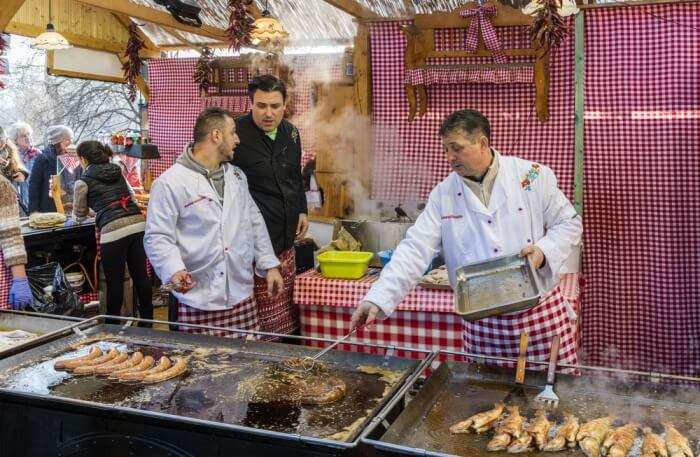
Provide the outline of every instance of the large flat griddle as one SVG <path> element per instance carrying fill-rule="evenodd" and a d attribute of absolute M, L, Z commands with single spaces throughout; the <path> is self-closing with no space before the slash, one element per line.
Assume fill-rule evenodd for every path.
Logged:
<path fill-rule="evenodd" d="M 379 418 L 395 416 L 391 423 L 377 420 L 362 439 L 366 443 L 389 454 L 443 456 L 447 455 L 504 457 L 514 455 L 504 452 L 488 452 L 485 447 L 492 434 L 488 433 L 484 436 L 469 434 L 452 435 L 449 431 L 450 426 L 476 413 L 490 409 L 498 400 L 509 404 L 518 404 L 527 416 L 532 417 L 535 407 L 532 400 L 541 390 L 546 381 L 542 372 L 527 372 L 525 386 L 514 384 L 513 370 L 463 362 L 445 362 L 435 371 L 422 388 L 401 412 L 397 413 L 397 408 L 410 393 L 408 386 L 380 414 Z M 614 425 L 635 421 L 659 432 L 663 431 L 661 422 L 670 421 L 691 440 L 691 447 L 700 451 L 700 389 L 698 385 L 681 388 L 675 385 L 646 383 L 599 377 L 558 375 L 556 391 L 560 398 L 559 408 L 548 417 L 561 425 L 563 411 L 571 411 L 584 421 L 614 413 L 619 419 Z M 577 449 L 555 453 L 533 452 L 519 455 L 528 456 L 583 456 L 583 452 Z M 638 437 L 631 456 L 638 456 L 642 438 Z"/>
<path fill-rule="evenodd" d="M 200 425 L 209 424 L 218 428 L 228 427 L 257 434 L 327 443 L 337 447 L 357 443 L 359 435 L 367 424 L 409 377 L 420 371 L 427 362 L 367 354 L 332 351 L 325 357 L 332 373 L 347 383 L 347 395 L 339 402 L 326 405 L 298 405 L 253 402 L 242 386 L 254 387 L 257 379 L 285 358 L 312 355 L 316 350 L 302 346 L 206 336 L 103 324 L 86 329 L 81 335 L 71 334 L 0 361 L 0 394 L 17 395 L 75 404 L 102 409 L 106 406 L 117 411 L 127 411 L 131 414 L 166 417 L 176 421 L 194 420 Z M 101 341 L 104 348 L 116 345 L 129 351 L 139 350 L 157 359 L 161 355 L 191 357 L 188 373 L 178 378 L 152 385 L 118 383 L 95 377 L 66 377 L 56 384 L 53 362 L 75 350 L 69 348 L 87 340 Z M 393 383 L 389 384 L 376 375 L 357 371 L 362 366 L 398 373 Z M 35 381 L 22 383 L 22 379 L 42 379 L 42 375 L 53 379 L 48 391 L 42 392 Z"/>

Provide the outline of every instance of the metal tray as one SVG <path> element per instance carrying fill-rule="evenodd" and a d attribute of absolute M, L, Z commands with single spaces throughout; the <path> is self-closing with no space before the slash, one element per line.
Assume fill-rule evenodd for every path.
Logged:
<path fill-rule="evenodd" d="M 301 407 L 297 417 L 325 421 L 347 421 L 352 432 L 342 441 L 312 434 L 302 427 L 292 430 L 276 423 L 267 429 L 257 426 L 255 421 L 277 420 L 284 422 L 285 414 L 251 408 L 252 403 L 240 404 L 229 394 L 262 364 L 276 362 L 286 357 L 312 355 L 318 349 L 286 344 L 243 340 L 104 324 L 99 324 L 78 335 L 70 335 L 0 361 L 0 405 L 32 404 L 41 420 L 48 420 L 54 414 L 78 413 L 80 419 L 96 425 L 80 432 L 105 433 L 96 417 L 107 417 L 115 421 L 127 419 L 132 425 L 156 420 L 163 433 L 192 426 L 205 433 L 223 433 L 234 441 L 259 442 L 261 446 L 289 446 L 304 454 L 303 449 L 323 454 L 330 449 L 340 450 L 354 448 L 358 443 L 360 434 L 371 420 L 410 377 L 424 369 L 428 361 L 401 359 L 396 357 L 332 351 L 326 355 L 326 361 L 338 372 L 356 372 L 358 365 L 379 367 L 401 373 L 395 384 L 389 386 L 381 382 L 379 387 L 358 375 L 352 375 L 348 384 L 348 401 L 363 404 L 363 413 L 349 421 L 353 403 L 331 409 L 323 407 Z M 143 386 L 110 385 L 108 381 L 73 378 L 70 383 L 57 391 L 51 390 L 49 394 L 32 393 L 13 387 L 12 381 L 20 370 L 35 367 L 41 372 L 43 364 L 51 364 L 73 344 L 86 338 L 117 341 L 132 349 L 137 347 L 145 353 L 161 352 L 194 354 L 194 350 L 212 350 L 211 355 L 204 355 L 200 364 L 191 364 L 187 375 L 159 384 Z M 187 449 L 186 433 L 173 440 L 182 449 Z M 158 439 L 157 433 L 147 438 Z M 33 373 L 26 373 L 33 380 Z"/>
<path fill-rule="evenodd" d="M 532 308 L 539 302 L 542 292 L 539 284 L 539 280 L 529 259 L 516 254 L 474 263 L 463 266 L 456 270 L 455 312 L 468 322 L 488 317 Z"/>
<path fill-rule="evenodd" d="M 482 435 L 471 434 L 453 435 L 448 431 L 451 425 L 474 414 L 492 408 L 497 401 L 520 405 L 525 416 L 532 417 L 534 409 L 532 400 L 541 390 L 546 381 L 544 372 L 527 371 L 525 386 L 518 386 L 513 381 L 513 370 L 465 362 L 443 362 L 412 399 L 410 387 L 405 387 L 379 415 L 363 435 L 362 442 L 389 455 L 445 456 L 458 455 L 501 457 L 513 455 L 505 452 L 489 452 L 485 448 L 493 433 Z M 691 440 L 691 450 L 700 448 L 700 436 L 697 425 L 700 420 L 700 385 L 681 390 L 676 386 L 593 376 L 571 376 L 559 374 L 555 389 L 560 398 L 559 409 L 548 414 L 550 420 L 559 424 L 563 423 L 562 413 L 567 410 L 577 415 L 582 422 L 609 414 L 617 415 L 618 419 L 614 425 L 635 421 L 658 432 L 662 431 L 661 422 L 670 421 Z M 561 451 L 555 455 L 584 456 L 579 449 Z M 523 456 L 546 455 L 540 452 L 531 452 Z M 641 446 L 641 434 L 638 434 L 636 445 Z"/>
<path fill-rule="evenodd" d="M 0 328 L 4 330 L 21 330 L 38 335 L 35 337 L 26 339 L 20 343 L 4 349 L 0 348 L 0 359 L 4 358 L 17 353 L 41 343 L 61 336 L 66 331 L 78 326 L 87 321 L 83 319 L 74 317 L 58 315 L 7 310 L 0 310 Z"/>

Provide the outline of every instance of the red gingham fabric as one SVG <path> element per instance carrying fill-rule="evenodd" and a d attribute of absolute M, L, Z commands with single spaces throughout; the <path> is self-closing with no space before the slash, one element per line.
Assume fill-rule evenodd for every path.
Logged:
<path fill-rule="evenodd" d="M 439 68 L 423 68 L 408 70 L 406 72 L 405 83 L 413 85 L 424 85 L 428 86 L 438 84 L 451 84 L 484 83 L 498 84 L 531 83 L 534 81 L 534 67 L 515 67 L 513 68 L 491 69 L 461 69 Z"/>
<path fill-rule="evenodd" d="M 222 327 L 245 330 L 255 331 L 259 331 L 259 324 L 257 314 L 257 306 L 253 296 L 237 304 L 230 309 L 219 311 L 207 311 L 194 308 L 178 302 L 178 322 L 199 325 Z M 211 330 L 180 326 L 179 330 L 186 333 L 201 334 L 233 338 L 242 338 L 248 335 L 227 332 L 222 330 Z"/>
<path fill-rule="evenodd" d="M 453 294 L 451 290 L 437 290 L 415 287 L 398 306 L 394 314 L 385 320 L 360 330 L 348 340 L 350 341 L 401 346 L 430 350 L 448 349 L 455 351 L 462 351 L 462 319 L 453 312 Z M 311 270 L 297 276 L 294 289 L 294 302 L 300 308 L 301 334 L 307 336 L 338 339 L 349 332 L 352 313 L 359 302 L 377 278 L 373 276 L 367 276 L 358 280 L 325 279 L 318 271 Z M 362 346 L 348 345 L 340 345 L 342 350 L 379 353 L 384 351 Z M 413 358 L 421 358 L 421 353 L 406 351 L 398 351 L 397 356 Z M 317 347 L 324 346 L 324 343 L 307 340 L 306 344 Z"/>
<path fill-rule="evenodd" d="M 366 276 L 358 280 L 325 279 L 320 272 L 310 270 L 297 276 L 294 289 L 294 303 L 301 304 L 322 304 L 327 306 L 355 308 L 376 280 L 377 276 Z M 450 313 L 454 311 L 452 290 L 440 290 L 428 289 L 416 286 L 395 309 L 402 311 L 415 311 L 445 313 Z"/>
<path fill-rule="evenodd" d="M 584 263 L 586 282 L 582 320 L 582 335 L 585 361 L 592 364 L 696 376 L 700 376 L 700 181 L 700 121 L 700 3 L 679 3 L 589 10 L 586 19 L 586 76 L 585 164 Z"/>
<path fill-rule="evenodd" d="M 360 330 L 348 340 L 356 342 L 401 346 L 433 351 L 444 350 L 461 351 L 463 347 L 462 332 L 462 318 L 453 313 L 404 311 L 396 311 L 391 317 Z M 337 339 L 347 334 L 350 330 L 350 322 L 354 308 L 339 306 L 303 304 L 300 306 L 301 318 L 301 334 L 305 336 L 333 339 Z M 383 350 L 360 345 L 340 344 L 339 350 L 384 354 Z M 419 359 L 425 357 L 421 352 L 396 351 L 396 356 Z M 304 340 L 307 345 L 315 347 L 325 347 L 328 343 L 309 340 Z"/>
<path fill-rule="evenodd" d="M 577 352 L 578 347 L 575 315 L 570 316 L 565 297 L 557 286 L 541 299 L 538 305 L 528 310 L 482 319 L 472 322 L 464 322 L 464 348 L 466 352 L 501 357 L 518 357 L 520 333 L 528 332 L 527 358 L 535 360 L 548 360 L 552 338 L 558 333 L 561 337 L 558 362 L 563 363 L 574 364 L 578 363 Z M 509 362 L 497 362 L 496 365 L 515 366 Z M 576 313 L 572 304 L 570 311 Z"/>
<path fill-rule="evenodd" d="M 464 10 L 459 13 L 462 18 L 470 18 L 469 25 L 467 32 L 466 49 L 473 53 L 476 50 L 478 41 L 479 32 L 481 32 L 486 48 L 494 53 L 494 61 L 497 63 L 506 63 L 507 59 L 503 53 L 501 45 L 494 28 L 487 16 L 492 16 L 498 11 L 494 5 L 488 6 L 479 6 L 473 9 Z"/>
<path fill-rule="evenodd" d="M 202 108 L 219 107 L 228 110 L 236 117 L 244 114 L 249 111 L 251 106 L 250 99 L 247 95 L 237 95 L 235 96 L 216 96 L 204 97 L 202 100 Z"/>
<path fill-rule="evenodd" d="M 299 317 L 298 308 L 292 301 L 296 268 L 294 247 L 281 253 L 279 257 L 280 265 L 280 272 L 284 282 L 284 290 L 278 298 L 269 298 L 267 292 L 267 280 L 254 274 L 254 295 L 258 308 L 258 317 L 261 331 L 265 332 L 283 334 L 290 334 L 299 328 Z M 262 338 L 269 339 L 267 336 Z"/>
<path fill-rule="evenodd" d="M 65 168 L 69 173 L 73 173 L 80 164 L 80 160 L 77 155 L 73 154 L 63 154 L 58 156 L 58 159 Z"/>
<path fill-rule="evenodd" d="M 373 123 L 375 127 L 372 187 L 372 198 L 398 201 L 415 199 L 424 200 L 431 189 L 450 172 L 438 136 L 439 124 L 453 110 L 468 108 L 479 110 L 489 118 L 492 125 L 493 146 L 505 155 L 511 154 L 548 165 L 555 171 L 561 189 L 570 199 L 573 193 L 574 92 L 573 87 L 573 34 L 568 35 L 550 58 L 550 92 L 549 97 L 550 119 L 544 124 L 537 119 L 535 108 L 535 90 L 533 84 L 467 84 L 435 85 L 427 88 L 429 101 L 427 114 L 410 122 L 406 119 L 409 111 L 404 89 L 405 72 L 404 63 L 405 38 L 399 27 L 408 21 L 375 23 L 370 26 L 373 96 Z M 527 27 L 497 27 L 496 32 L 503 48 L 527 47 L 531 44 Z M 435 32 L 437 50 L 464 49 L 466 29 L 444 29 Z M 438 64 L 463 63 L 480 63 L 472 59 L 440 59 Z M 511 58 L 511 62 L 527 62 L 527 60 Z M 570 26 L 573 20 L 567 17 L 567 22 Z"/>
<path fill-rule="evenodd" d="M 149 61 L 149 80 L 151 97 L 148 108 L 149 122 L 149 134 L 152 142 L 158 146 L 161 158 L 152 162 L 151 172 L 154 178 L 170 167 L 181 153 L 185 144 L 192 141 L 192 131 L 197 115 L 205 106 L 221 106 L 235 113 L 242 113 L 250 108 L 247 96 L 243 93 L 228 96 L 200 97 L 199 86 L 192 80 L 197 58 L 172 59 L 153 59 Z M 314 156 L 315 141 L 313 119 L 312 95 L 315 81 L 336 81 L 341 79 L 341 54 L 286 56 L 284 61 L 293 68 L 294 87 L 292 93 L 296 114 L 289 120 L 299 129 L 304 154 L 301 165 Z"/>

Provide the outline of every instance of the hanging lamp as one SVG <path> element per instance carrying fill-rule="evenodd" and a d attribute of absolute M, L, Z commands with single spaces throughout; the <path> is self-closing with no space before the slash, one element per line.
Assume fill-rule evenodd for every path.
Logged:
<path fill-rule="evenodd" d="M 270 52 L 274 52 L 279 51 L 283 48 L 289 34 L 283 27 L 281 23 L 275 18 L 271 16 L 267 6 L 267 0 L 265 1 L 265 8 L 261 17 L 255 20 L 250 35 L 252 45 L 258 46 Z"/>
<path fill-rule="evenodd" d="M 52 14 L 51 7 L 52 1 L 49 0 L 49 21 L 46 27 L 46 31 L 42 33 L 32 41 L 31 48 L 45 50 L 56 50 L 67 49 L 72 47 L 65 37 L 63 37 L 60 33 L 56 32 L 52 23 Z"/>

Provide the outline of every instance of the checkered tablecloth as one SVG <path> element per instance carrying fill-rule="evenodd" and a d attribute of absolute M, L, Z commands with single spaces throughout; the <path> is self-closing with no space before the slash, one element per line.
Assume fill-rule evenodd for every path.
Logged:
<path fill-rule="evenodd" d="M 375 127 L 372 174 L 372 198 L 398 200 L 425 199 L 432 188 L 450 172 L 441 147 L 438 131 L 441 121 L 454 110 L 468 108 L 480 110 L 489 118 L 492 125 L 492 143 L 502 154 L 515 155 L 548 165 L 555 171 L 561 188 L 568 197 L 573 195 L 574 94 L 573 87 L 573 34 L 564 39 L 561 47 L 551 56 L 550 89 L 549 97 L 550 119 L 545 123 L 538 121 L 535 109 L 535 90 L 533 84 L 446 84 L 427 87 L 429 101 L 427 114 L 411 122 L 407 120 L 409 110 L 404 88 L 405 73 L 404 56 L 406 41 L 400 27 L 408 21 L 375 23 L 370 26 L 373 96 L 373 123 Z M 435 36 L 436 50 L 465 49 L 466 29 L 437 29 Z M 530 47 L 527 27 L 497 27 L 496 31 L 504 48 Z M 465 59 L 436 59 L 434 63 L 444 64 L 465 63 L 485 63 L 475 58 Z M 509 58 L 509 62 L 521 62 L 526 59 Z"/>
<path fill-rule="evenodd" d="M 198 85 L 192 80 L 197 58 L 168 58 L 166 59 L 153 59 L 148 62 L 149 68 L 150 100 L 148 109 L 150 139 L 158 146 L 161 158 L 153 161 L 151 170 L 154 178 L 171 166 L 182 151 L 185 144 L 192 141 L 192 130 L 198 113 L 207 106 L 220 106 L 228 109 L 235 113 L 241 113 L 249 108 L 248 98 L 244 94 L 201 98 Z M 289 120 L 299 129 L 304 154 L 302 166 L 310 158 L 314 156 L 315 144 L 312 98 L 315 81 L 336 81 L 341 79 L 340 65 L 343 54 L 316 54 L 308 55 L 285 56 L 283 61 L 292 67 L 294 83 L 292 94 L 296 114 Z"/>
<path fill-rule="evenodd" d="M 700 4 L 696 2 L 589 10 L 586 16 L 585 194 L 584 223 L 586 285 L 583 299 L 582 336 L 587 361 L 592 364 L 700 376 L 700 71 Z"/>
<path fill-rule="evenodd" d="M 453 312 L 453 294 L 451 290 L 435 290 L 416 287 L 398 306 L 396 312 L 391 317 L 359 331 L 349 340 L 354 342 L 391 345 L 431 350 L 447 349 L 455 351 L 462 351 L 462 319 Z M 350 329 L 350 321 L 354 309 L 376 279 L 376 276 L 365 277 L 359 280 L 324 279 L 318 271 L 310 270 L 298 276 L 295 282 L 294 293 L 294 303 L 300 307 L 301 334 L 307 336 L 336 339 L 345 335 Z M 383 350 L 375 350 L 369 347 L 343 344 L 340 349 L 345 350 L 373 353 L 383 353 Z M 421 358 L 421 353 L 399 351 L 395 354 L 402 357 Z M 317 347 L 325 346 L 325 343 L 308 340 L 306 344 Z"/>

